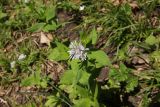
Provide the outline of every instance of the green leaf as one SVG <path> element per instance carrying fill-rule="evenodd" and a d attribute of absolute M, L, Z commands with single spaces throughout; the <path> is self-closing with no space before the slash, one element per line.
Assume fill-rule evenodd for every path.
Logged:
<path fill-rule="evenodd" d="M 87 32 L 80 32 L 80 38 L 82 42 L 82 44 L 86 45 L 87 44 L 91 41 L 91 37 L 90 36 L 85 33 Z"/>
<path fill-rule="evenodd" d="M 130 72 L 130 69 L 127 69 L 125 65 L 121 63 L 120 62 L 120 67 L 121 68 L 117 69 L 112 68 L 109 73 L 109 77 L 114 80 L 119 82 L 123 82 L 128 79 L 128 76 Z"/>
<path fill-rule="evenodd" d="M 157 39 L 152 35 L 150 35 L 150 36 L 146 38 L 145 42 L 150 45 L 153 45 L 157 43 Z"/>
<path fill-rule="evenodd" d="M 129 92 L 133 91 L 136 86 L 137 88 L 138 82 L 138 78 L 137 77 L 133 77 L 133 76 L 127 80 L 126 91 Z"/>
<path fill-rule="evenodd" d="M 71 69 L 74 71 L 77 71 L 78 70 L 80 65 L 80 61 L 78 59 L 74 59 L 70 61 L 69 64 L 71 65 Z"/>
<path fill-rule="evenodd" d="M 150 54 L 150 59 L 154 62 L 153 66 L 156 68 L 160 68 L 160 51 L 155 51 Z"/>
<path fill-rule="evenodd" d="M 45 88 L 47 87 L 47 80 L 46 79 L 42 79 L 41 76 L 41 70 L 38 68 L 39 69 L 34 72 L 28 77 L 23 80 L 22 79 L 21 85 L 24 86 L 28 86 L 37 85 L 42 87 Z"/>
<path fill-rule="evenodd" d="M 66 85 L 62 84 L 62 86 L 60 83 L 59 87 L 60 89 L 65 91 L 66 93 L 71 94 L 72 94 L 70 97 L 74 98 L 78 96 L 73 94 L 75 94 L 75 89 L 74 91 L 73 85 Z"/>
<path fill-rule="evenodd" d="M 26 77 L 23 81 L 22 79 L 21 85 L 24 86 L 29 86 L 33 84 L 34 80 L 34 76 L 33 75 L 28 77 Z"/>
<path fill-rule="evenodd" d="M 82 71 L 82 73 L 81 77 L 79 81 L 82 85 L 88 85 L 90 74 L 85 71 Z"/>
<path fill-rule="evenodd" d="M 90 33 L 89 37 L 90 35 L 92 42 L 93 45 L 96 44 L 98 37 L 96 29 L 94 28 Z"/>
<path fill-rule="evenodd" d="M 55 17 L 55 11 L 56 7 L 54 6 L 51 6 L 47 7 L 47 8 L 45 12 L 46 21 L 48 22 L 49 20 Z"/>
<path fill-rule="evenodd" d="M 80 99 L 74 102 L 75 106 L 76 107 L 92 107 L 92 103 L 94 103 L 90 100 L 92 99 L 87 98 L 83 98 L 81 99 Z"/>
<path fill-rule="evenodd" d="M 67 51 L 68 51 L 68 48 L 64 45 L 61 43 L 57 42 L 56 45 L 57 43 L 57 47 L 51 50 L 50 55 L 49 53 L 48 59 L 54 60 L 57 61 L 67 60 L 69 57 L 69 55 Z"/>
<path fill-rule="evenodd" d="M 104 51 L 98 50 L 99 51 L 94 51 L 89 54 L 88 53 L 88 57 L 90 60 L 95 59 L 95 62 L 96 68 L 100 68 L 100 67 L 108 65 L 109 67 L 111 64 L 111 63 L 108 57 Z"/>
<path fill-rule="evenodd" d="M 37 23 L 31 26 L 31 27 L 27 29 L 27 31 L 32 32 L 34 32 L 41 31 L 46 24 L 47 23 Z"/>
<path fill-rule="evenodd" d="M 41 80 L 40 76 L 40 72 L 38 71 L 36 71 L 34 75 L 34 73 L 30 76 L 26 78 L 23 80 L 22 81 L 21 85 L 24 86 L 37 85 L 39 85 Z"/>
<path fill-rule="evenodd" d="M 46 88 L 48 83 L 47 84 L 47 80 L 43 79 L 42 80 L 40 83 L 40 85 L 42 88 Z"/>
<path fill-rule="evenodd" d="M 58 25 L 54 22 L 51 24 L 47 24 L 43 29 L 43 31 L 47 32 L 52 31 L 57 29 Z"/>
<path fill-rule="evenodd" d="M 97 32 L 95 28 L 93 28 L 91 32 L 90 32 L 88 36 L 85 32 L 80 32 L 80 36 L 82 43 L 86 45 L 87 44 L 91 42 L 91 40 L 93 45 L 96 44 L 98 37 Z"/>
<path fill-rule="evenodd" d="M 78 85 L 76 85 L 76 94 L 81 98 L 86 98 L 91 96 L 89 90 L 86 88 L 82 87 Z"/>
<path fill-rule="evenodd" d="M 7 14 L 2 12 L 1 10 L 0 13 L 0 19 L 1 19 L 7 16 Z"/>
<path fill-rule="evenodd" d="M 57 97 L 53 96 L 48 96 L 47 99 L 48 99 L 45 104 L 46 107 L 55 107 L 57 105 L 58 101 L 59 101 Z"/>
<path fill-rule="evenodd" d="M 69 85 L 73 84 L 74 83 L 77 72 L 75 72 L 71 70 L 68 70 L 64 72 L 61 78 L 60 83 L 60 84 Z"/>

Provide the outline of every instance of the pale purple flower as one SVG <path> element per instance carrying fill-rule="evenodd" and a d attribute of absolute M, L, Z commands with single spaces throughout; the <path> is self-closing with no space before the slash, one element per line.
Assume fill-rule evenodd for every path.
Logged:
<path fill-rule="evenodd" d="M 70 55 L 70 59 L 79 59 L 83 61 L 86 60 L 87 56 L 87 52 L 86 51 L 90 49 L 84 47 L 79 41 L 79 43 L 76 41 L 72 42 L 71 41 L 71 45 L 70 43 L 69 48 L 72 50 L 68 51 Z"/>

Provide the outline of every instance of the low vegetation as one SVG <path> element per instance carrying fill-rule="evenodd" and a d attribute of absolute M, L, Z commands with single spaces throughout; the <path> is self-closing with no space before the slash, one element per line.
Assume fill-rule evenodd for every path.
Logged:
<path fill-rule="evenodd" d="M 115 107 L 155 107 L 160 105 L 160 20 L 160 0 L 0 0 L 0 83 L 0 106 L 5 107 L 60 107 Z"/>

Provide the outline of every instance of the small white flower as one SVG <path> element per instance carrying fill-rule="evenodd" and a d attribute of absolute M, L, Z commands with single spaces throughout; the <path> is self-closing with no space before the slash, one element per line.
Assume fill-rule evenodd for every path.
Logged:
<path fill-rule="evenodd" d="M 79 9 L 80 11 L 84 10 L 85 6 L 83 5 L 82 6 L 81 5 Z"/>
<path fill-rule="evenodd" d="M 26 55 L 24 54 L 20 54 L 22 55 L 19 55 L 18 59 L 19 61 L 25 59 L 26 57 Z"/>
<path fill-rule="evenodd" d="M 30 0 L 24 0 L 24 3 L 29 3 Z"/>
<path fill-rule="evenodd" d="M 12 61 L 10 64 L 10 67 L 13 68 L 15 67 L 16 61 Z"/>
<path fill-rule="evenodd" d="M 72 50 L 68 51 L 70 55 L 70 59 L 79 59 L 83 61 L 86 60 L 87 54 L 87 52 L 86 51 L 90 49 L 84 47 L 81 43 L 77 43 L 77 41 L 73 41 L 75 42 L 71 42 L 71 45 L 70 43 L 69 48 Z"/>

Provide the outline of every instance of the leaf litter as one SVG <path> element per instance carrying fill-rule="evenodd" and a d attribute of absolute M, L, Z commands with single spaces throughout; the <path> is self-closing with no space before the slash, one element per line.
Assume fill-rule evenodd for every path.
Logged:
<path fill-rule="evenodd" d="M 21 87 L 18 81 L 17 83 L 13 84 L 7 88 L 3 87 L 1 87 L 0 96 L 3 98 L 0 98 L 0 104 L 3 103 L 3 104 L 8 106 L 8 102 L 10 102 L 13 100 L 15 100 L 17 104 L 24 104 L 28 101 L 32 99 L 32 100 L 40 100 L 36 102 L 41 102 L 40 99 L 36 99 L 38 98 L 36 97 L 41 95 L 36 93 L 42 93 L 39 91 L 41 90 L 36 87 Z M 132 49 L 130 53 L 131 57 L 130 57 L 129 61 L 126 62 L 126 66 L 133 68 L 134 68 L 135 72 L 134 73 L 135 75 L 140 72 L 151 69 L 150 62 L 148 54 L 145 53 L 143 49 L 134 47 L 134 49 Z M 38 32 L 31 34 L 30 33 L 24 34 L 20 32 L 21 37 L 15 39 L 15 43 L 19 45 L 21 43 L 25 41 L 30 39 L 34 41 L 34 43 L 40 48 L 44 47 L 40 44 L 44 44 L 48 46 L 44 48 L 48 48 L 53 40 L 55 39 L 53 35 L 53 34 L 48 33 L 44 32 L 40 31 L 42 32 Z M 66 65 L 62 63 L 48 60 L 41 65 L 42 70 L 41 72 L 49 76 L 54 82 L 54 83 L 58 84 L 59 81 L 61 76 L 65 70 L 66 69 Z M 65 39 L 69 39 L 67 40 L 72 41 L 80 38 L 79 37 L 77 31 L 78 30 L 74 30 L 78 24 L 74 23 L 70 23 L 68 24 L 67 24 L 63 27 L 58 29 L 55 33 L 61 41 L 65 41 Z M 104 82 L 108 80 L 109 67 L 103 67 L 100 71 L 99 76 L 95 79 L 99 82 Z M 65 12 L 61 12 L 59 13 L 58 14 L 58 20 L 61 22 L 66 22 L 72 19 L 72 15 L 69 15 Z M 101 36 L 98 40 L 97 44 L 94 46 L 98 49 L 101 49 L 105 44 L 107 40 L 106 36 Z M 134 96 L 136 97 L 129 96 L 129 99 L 133 104 L 135 106 L 139 105 L 141 100 L 142 100 L 141 96 Z M 114 47 L 110 46 L 104 49 L 103 49 L 106 53 L 111 55 L 110 59 L 111 58 L 115 55 L 116 52 Z M 16 48 L 16 44 L 8 43 L 6 47 L 2 50 L 5 52 L 12 51 L 12 49 Z M 154 27 L 158 26 L 159 22 L 159 21 L 156 15 L 151 18 L 151 23 Z M 139 8 L 136 1 L 134 1 L 128 4 L 134 9 Z M 118 0 L 114 0 L 114 5 L 119 5 L 125 1 Z M 134 17 L 142 18 L 143 20 L 143 13 L 136 12 L 136 16 L 138 13 L 139 15 Z M 155 94 L 159 92 L 159 91 L 160 90 L 156 89 L 152 92 L 153 98 Z M 139 52 L 143 50 L 142 55 L 136 55 L 134 54 Z M 101 27 L 97 28 L 99 32 L 103 30 Z M 18 34 L 14 32 L 12 36 L 17 36 Z M 116 64 L 115 65 L 115 69 L 118 66 L 120 65 Z M 26 35 L 30 35 L 31 36 L 26 36 Z M 31 99 L 27 99 L 30 97 Z M 44 99 L 46 99 L 45 96 Z"/>

